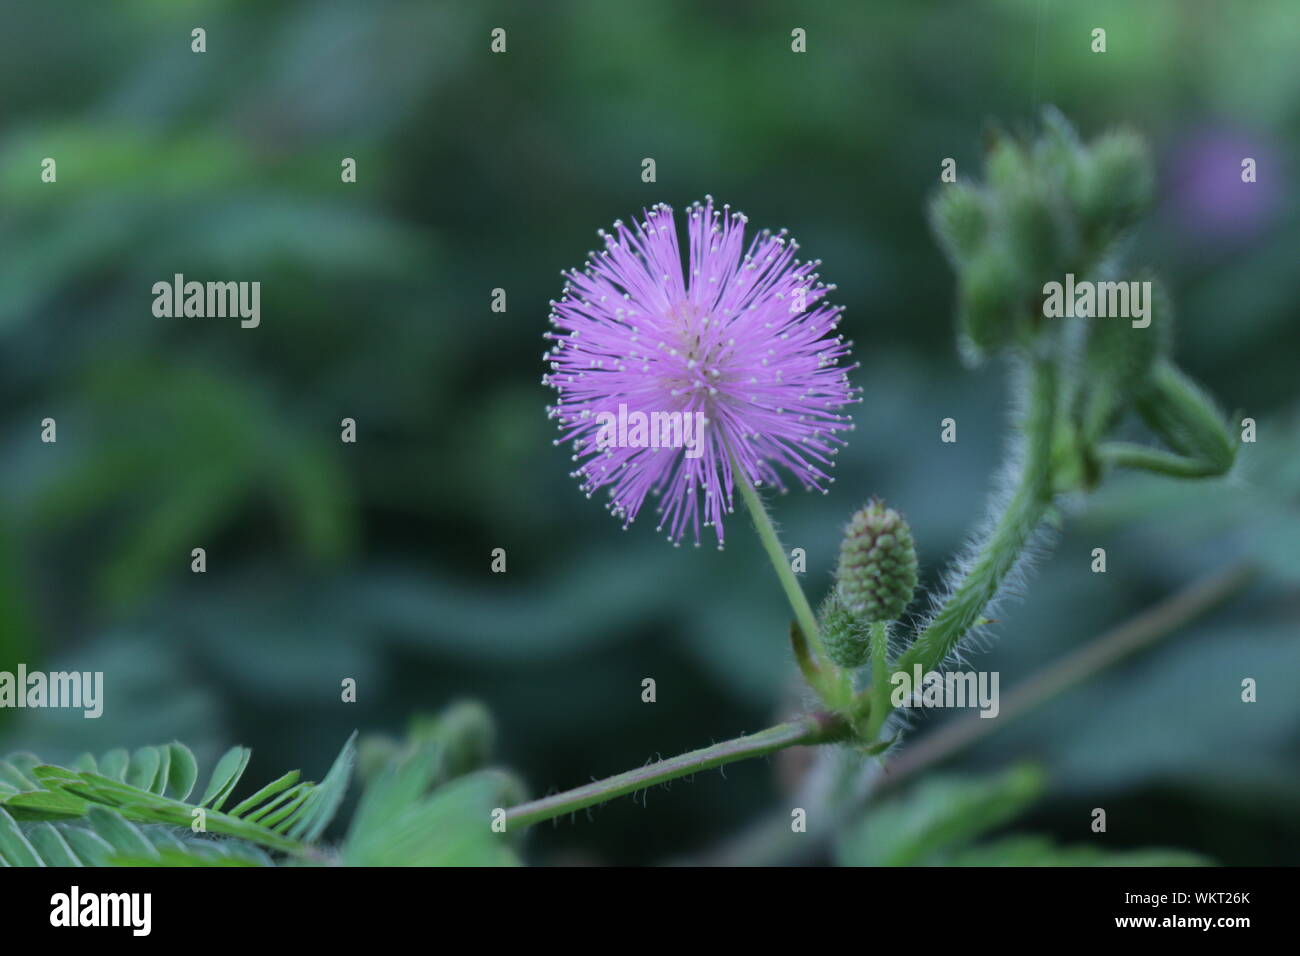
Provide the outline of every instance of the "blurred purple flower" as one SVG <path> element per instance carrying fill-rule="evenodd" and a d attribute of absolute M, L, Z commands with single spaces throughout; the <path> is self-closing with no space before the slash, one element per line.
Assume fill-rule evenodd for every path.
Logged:
<path fill-rule="evenodd" d="M 1264 227 L 1279 198 L 1277 186 L 1279 171 L 1271 149 L 1259 140 L 1226 128 L 1201 130 L 1188 138 L 1173 153 L 1171 182 L 1174 211 L 1181 227 L 1197 237 L 1233 241 L 1249 238 Z M 1257 182 L 1242 182 L 1243 160 L 1249 157 L 1257 162 Z"/>
<path fill-rule="evenodd" d="M 724 542 L 723 515 L 733 510 L 733 459 L 750 481 L 784 487 L 775 466 L 786 469 L 807 488 L 825 490 L 832 459 L 852 423 L 840 410 L 858 398 L 840 361 L 849 355 L 849 343 L 835 333 L 842 309 L 821 302 L 834 287 L 817 282 L 817 262 L 796 260 L 797 243 L 764 229 L 743 250 L 745 216 L 725 206 L 718 212 L 710 198 L 687 209 L 688 275 L 684 273 L 673 209 L 660 203 L 631 228 L 616 221 L 613 234 L 600 230 L 606 248 L 590 255 L 584 271 L 569 271 L 561 300 L 551 302 L 547 383 L 559 394 L 548 415 L 558 421 L 562 436 L 556 443 L 573 441 L 583 491 L 608 490 L 610 511 L 630 525 L 650 494 L 661 495 L 659 526 L 676 544 L 689 529 L 699 544 L 701 524 L 714 527 L 719 546 Z M 602 427 L 622 410 L 626 414 L 699 414 L 705 428 L 699 447 L 629 447 L 602 436 Z"/>

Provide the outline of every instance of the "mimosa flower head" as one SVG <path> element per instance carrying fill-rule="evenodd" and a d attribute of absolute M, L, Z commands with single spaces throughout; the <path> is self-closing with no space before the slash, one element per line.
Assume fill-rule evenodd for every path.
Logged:
<path fill-rule="evenodd" d="M 737 467 L 750 482 L 784 488 L 782 469 L 808 489 L 826 490 L 833 457 L 852 423 L 842 409 L 859 398 L 848 379 L 849 344 L 836 331 L 843 308 L 823 302 L 833 287 L 818 281 L 817 262 L 796 259 L 798 245 L 781 232 L 760 231 L 745 245 L 746 216 L 709 199 L 686 210 L 688 248 L 683 262 L 673 210 L 660 203 L 631 227 L 616 221 L 612 232 L 599 231 L 605 248 L 591 254 L 584 269 L 567 272 L 562 297 L 551 303 L 547 383 L 559 396 L 548 412 L 559 424 L 562 442 L 573 442 L 581 487 L 589 496 L 605 488 L 611 512 L 630 525 L 650 494 L 659 496 L 660 527 L 675 544 L 690 531 L 698 545 L 702 527 L 713 527 L 720 547 L 724 540 L 723 515 L 732 511 Z"/>

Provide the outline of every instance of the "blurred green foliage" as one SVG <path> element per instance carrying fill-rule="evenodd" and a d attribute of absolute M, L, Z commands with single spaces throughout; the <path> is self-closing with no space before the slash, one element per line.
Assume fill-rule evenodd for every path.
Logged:
<path fill-rule="evenodd" d="M 963 866 L 1013 865 L 1018 866 L 1136 865 L 1145 866 L 1201 865 L 1204 861 L 1189 853 L 1161 850 L 1114 852 L 1078 841 L 1077 845 L 1058 847 L 1045 837 L 1016 835 L 972 845 L 973 841 L 1014 820 L 1043 795 L 1045 776 L 1032 766 L 1020 766 L 983 780 L 933 776 L 901 797 L 895 797 L 869 810 L 839 837 L 836 855 L 841 865 L 872 866 L 950 865 Z"/>
<path fill-rule="evenodd" d="M 787 545 L 806 548 L 813 594 L 828 586 L 843 521 L 874 493 L 906 513 L 930 584 L 979 512 L 1003 439 L 1004 400 L 997 370 L 961 371 L 953 341 L 953 281 L 922 215 L 945 156 L 973 174 L 987 121 L 1018 127 L 1053 102 L 1087 135 L 1124 124 L 1146 136 L 1161 169 L 1159 214 L 1133 240 L 1165 279 L 1178 311 L 1178 360 L 1225 404 L 1260 423 L 1230 478 L 1185 487 L 1124 475 L 1077 512 L 981 668 L 1002 670 L 1004 688 L 1202 572 L 1245 557 L 1266 568 L 1249 594 L 1153 650 L 994 735 L 961 759 L 972 773 L 1033 756 L 1051 783 L 1027 812 L 1037 839 L 978 846 L 1003 862 L 1081 851 L 1083 807 L 1112 807 L 1111 850 L 1173 845 L 1224 863 L 1295 863 L 1300 849 L 1300 640 L 1300 425 L 1294 259 L 1300 240 L 1294 157 L 1300 153 L 1300 82 L 1290 0 L 1259 0 L 1247 10 L 1212 0 L 991 0 L 979 3 L 721 2 L 157 2 L 16 4 L 0 46 L 0 336 L 0 665 L 105 671 L 107 711 L 98 722 L 56 711 L 0 711 L 0 752 L 29 748 L 50 760 L 179 738 L 207 765 L 236 741 L 254 748 L 252 779 L 270 779 L 285 766 L 325 766 L 347 733 L 402 728 L 411 714 L 472 694 L 498 717 L 502 756 L 538 795 L 769 723 L 792 684 L 783 601 L 740 515 L 724 552 L 671 549 L 645 521 L 626 533 L 575 489 L 538 385 L 547 303 L 608 223 L 660 200 L 679 206 L 710 192 L 764 226 L 788 226 L 845 303 L 865 400 L 831 495 L 775 502 Z M 537 828 L 525 852 L 533 862 L 646 862 L 700 851 L 787 798 L 772 764 L 757 762 L 598 810 L 596 824 Z M 262 327 L 243 331 L 235 320 L 154 318 L 150 286 L 173 275 L 262 282 Z M 1243 154 L 1260 160 L 1254 193 L 1231 189 Z M 960 442 L 940 445 L 938 422 L 959 415 Z M 1087 573 L 1091 548 L 1108 549 L 1109 573 Z M 1238 702 L 1243 676 L 1259 679 L 1259 703 Z M 509 53 L 489 53 L 489 30 L 508 29 Z M 42 157 L 58 158 L 58 184 L 39 182 Z M 208 573 L 189 573 L 190 548 L 207 549 Z M 208 53 L 189 52 L 192 26 L 207 28 Z M 358 444 L 339 442 L 341 418 L 357 419 Z M 357 184 L 338 181 L 343 156 L 358 160 Z M 1094 26 L 1108 29 L 1108 53 L 1088 51 Z M 807 29 L 808 53 L 790 53 L 792 27 Z M 39 441 L 44 417 L 58 419 L 58 444 Z M 342 678 L 358 680 L 357 703 L 339 703 Z M 640 703 L 643 677 L 657 679 L 658 704 Z M 644 156 L 657 159 L 658 183 L 639 181 Z M 489 572 L 495 547 L 508 550 L 508 573 Z M 495 287 L 508 290 L 508 312 L 488 311 Z"/>

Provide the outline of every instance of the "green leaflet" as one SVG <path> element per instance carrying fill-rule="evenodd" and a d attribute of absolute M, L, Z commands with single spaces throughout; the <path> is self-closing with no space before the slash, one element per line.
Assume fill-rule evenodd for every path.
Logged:
<path fill-rule="evenodd" d="M 41 866 L 45 864 L 13 818 L 0 806 L 0 861 L 9 866 Z"/>
<path fill-rule="evenodd" d="M 355 731 L 347 742 L 321 784 L 312 789 L 303 802 L 301 810 L 286 824 L 281 825 L 290 837 L 312 843 L 318 839 L 335 815 L 345 793 L 355 761 L 355 744 L 357 736 Z"/>
<path fill-rule="evenodd" d="M 235 745 L 219 761 L 214 769 L 207 788 L 199 805 L 205 807 L 210 806 L 218 811 L 246 769 L 252 752 L 247 748 Z"/>
<path fill-rule="evenodd" d="M 234 746 L 216 762 L 201 791 L 196 790 L 198 767 L 192 752 L 180 742 L 78 757 L 68 766 L 49 765 L 33 754 L 13 754 L 0 763 L 0 866 L 274 866 L 271 853 L 282 853 L 297 863 L 314 863 L 335 857 L 350 865 L 517 865 L 513 836 L 493 831 L 494 810 L 523 800 L 522 788 L 513 777 L 499 770 L 477 770 L 491 752 L 494 731 L 490 716 L 480 704 L 461 701 L 437 715 L 420 715 L 412 719 L 405 742 L 373 737 L 364 743 L 372 765 L 367 771 L 368 786 L 343 848 L 338 852 L 318 844 L 343 802 L 358 758 L 357 733 L 351 735 L 319 784 L 302 781 L 298 770 L 288 772 L 241 799 L 232 801 L 251 759 L 248 747 Z"/>
<path fill-rule="evenodd" d="M 168 746 L 171 752 L 167 788 L 173 797 L 183 801 L 188 798 L 196 783 L 198 771 L 196 759 L 188 747 L 178 742 L 174 742 Z"/>
<path fill-rule="evenodd" d="M 223 813 L 222 809 L 240 782 L 251 755 L 245 747 L 234 747 L 216 763 L 200 803 L 186 803 L 197 781 L 197 764 L 190 750 L 180 743 L 113 751 L 99 758 L 84 755 L 73 762 L 76 769 L 44 764 L 31 754 L 16 754 L 0 762 L 0 862 L 9 865 L 109 865 L 113 863 L 168 865 L 168 861 L 227 865 L 229 856 L 238 864 L 264 865 L 270 861 L 258 847 L 303 857 L 335 816 L 346 792 L 355 759 L 355 732 L 347 741 L 321 784 L 300 783 L 297 770 L 285 775 Z M 191 828 L 201 820 L 202 833 L 242 841 L 248 846 L 219 843 L 207 837 L 190 839 Z"/>
<path fill-rule="evenodd" d="M 28 829 L 25 834 L 37 855 L 49 866 L 61 866 L 80 867 L 84 865 L 60 830 L 51 823 L 42 823 Z"/>
<path fill-rule="evenodd" d="M 23 848 L 11 843 L 8 857 L 0 851 L 0 865 L 94 867 L 115 866 L 271 866 L 272 859 L 257 847 L 228 840 L 221 841 L 178 834 L 173 827 L 146 824 L 140 825 L 128 821 L 117 811 L 95 806 L 80 822 L 44 822 L 28 827 L 24 833 L 28 846 Z M 11 834 L 0 832 L 0 844 Z"/>
<path fill-rule="evenodd" d="M 154 792 L 154 785 L 160 766 L 160 756 L 157 748 L 149 746 L 138 749 L 131 759 L 126 778 L 126 782 L 134 787 Z"/>
<path fill-rule="evenodd" d="M 112 846 L 101 836 L 86 827 L 66 825 L 59 827 L 59 831 L 72 851 L 85 866 L 105 866 L 107 860 L 114 852 Z"/>
<path fill-rule="evenodd" d="M 113 849 L 114 853 L 126 856 L 158 856 L 158 851 L 140 829 L 120 814 L 102 807 L 94 806 L 87 811 L 87 819 L 96 832 L 106 840 Z"/>

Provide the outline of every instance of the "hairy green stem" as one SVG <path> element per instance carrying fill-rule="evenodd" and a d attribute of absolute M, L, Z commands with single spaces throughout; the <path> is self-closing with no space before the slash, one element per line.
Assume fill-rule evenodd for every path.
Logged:
<path fill-rule="evenodd" d="M 1016 489 L 968 571 L 924 633 L 900 657 L 893 668 L 910 674 L 917 663 L 924 673 L 938 668 L 959 643 L 982 618 L 985 610 L 1020 557 L 1051 503 L 1052 491 L 1051 450 L 1056 413 L 1057 371 L 1051 360 L 1039 358 L 1032 362 L 1023 429 L 1024 433 L 1021 472 Z M 878 718 L 888 706 L 888 700 L 873 702 Z"/>
<path fill-rule="evenodd" d="M 871 674 L 871 686 L 870 695 L 872 702 L 868 723 L 866 725 L 864 742 L 869 744 L 874 742 L 890 711 L 884 704 L 889 700 L 890 680 L 888 661 L 888 622 L 873 622 L 870 626 Z M 881 702 L 876 706 L 875 701 Z"/>
<path fill-rule="evenodd" d="M 1131 442 L 1116 441 L 1100 444 L 1097 454 L 1103 463 L 1113 467 L 1143 470 L 1180 478 L 1193 478 L 1210 477 L 1222 474 L 1222 469 L 1215 464 Z"/>
<path fill-rule="evenodd" d="M 578 811 L 651 786 L 734 762 L 764 755 L 793 746 L 827 743 L 843 739 L 848 733 L 846 721 L 837 714 L 815 713 L 753 733 L 663 760 L 567 791 L 513 807 L 506 811 L 507 828 L 523 827 Z"/>
<path fill-rule="evenodd" d="M 810 648 L 797 621 L 791 621 L 790 626 L 791 645 L 799 668 L 809 686 L 816 686 L 821 677 L 820 670 L 812 655 Z"/>

